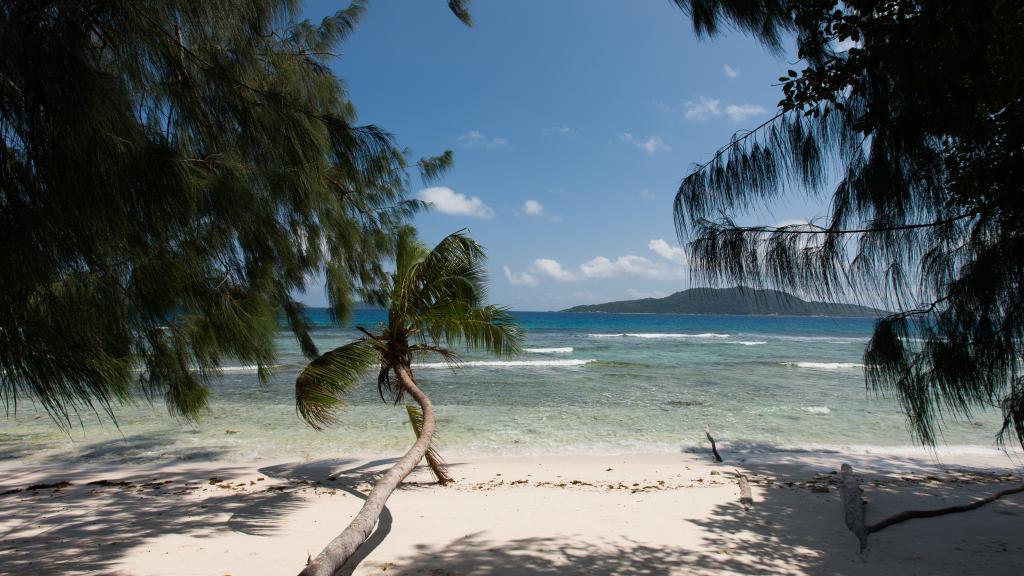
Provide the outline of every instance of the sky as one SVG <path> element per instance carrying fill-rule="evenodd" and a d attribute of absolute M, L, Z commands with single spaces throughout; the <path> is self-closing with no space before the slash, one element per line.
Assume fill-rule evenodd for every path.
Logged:
<path fill-rule="evenodd" d="M 450 13 L 444 0 L 377 0 L 331 67 L 344 80 L 361 122 L 380 125 L 417 159 L 452 149 L 456 166 L 439 182 L 423 185 L 415 179 L 409 194 L 432 203 L 434 209 L 415 218 L 423 241 L 430 244 L 463 227 L 488 251 L 489 301 L 518 310 L 557 310 L 581 304 L 667 295 L 691 286 L 686 261 L 673 225 L 672 202 L 677 186 L 694 164 L 705 161 L 738 130 L 753 128 L 774 114 L 781 92 L 776 82 L 793 65 L 794 56 L 774 55 L 748 36 L 733 31 L 712 39 L 695 37 L 689 18 L 666 0 L 476 0 L 471 4 L 474 26 L 468 29 Z M 770 224 L 810 219 L 826 211 L 818 199 L 787 198 L 739 221 Z M 306 15 L 315 20 L 344 6 L 344 2 L 319 0 L 307 3 Z M 313 306 L 327 305 L 322 287 L 315 285 L 299 299 Z"/>

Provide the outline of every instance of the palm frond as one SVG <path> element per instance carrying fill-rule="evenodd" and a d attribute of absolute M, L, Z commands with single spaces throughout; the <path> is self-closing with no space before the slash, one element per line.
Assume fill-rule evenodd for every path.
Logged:
<path fill-rule="evenodd" d="M 504 358 L 515 356 L 520 353 L 524 334 L 506 308 L 494 306 L 472 307 L 463 302 L 452 301 L 439 303 L 415 317 L 415 324 L 419 329 L 421 334 L 435 344 L 443 343 L 449 348 L 458 346 L 471 350 L 482 350 Z"/>
<path fill-rule="evenodd" d="M 483 248 L 467 235 L 465 229 L 447 236 L 425 255 L 410 278 L 412 284 L 408 297 L 417 310 L 423 310 L 439 302 L 448 301 L 461 301 L 472 307 L 478 306 L 486 298 L 486 257 Z"/>
<path fill-rule="evenodd" d="M 390 401 L 396 405 L 400 403 L 404 397 L 404 390 L 397 378 L 393 377 L 393 366 L 387 362 L 382 362 L 378 373 L 377 382 L 378 393 L 382 401 Z M 390 400 L 386 396 L 390 396 Z"/>
<path fill-rule="evenodd" d="M 415 229 L 410 227 L 403 227 L 398 231 L 397 236 L 395 259 L 395 270 L 392 275 L 389 287 L 390 291 L 388 297 L 389 315 L 397 319 L 405 317 L 408 313 L 414 299 L 416 271 L 430 250 L 417 239 Z"/>
<path fill-rule="evenodd" d="M 454 351 L 448 348 L 434 345 L 424 344 L 417 344 L 410 347 L 410 350 L 414 357 L 424 355 L 430 355 L 435 354 L 440 355 L 443 361 L 452 369 L 457 368 L 462 361 L 461 357 Z"/>
<path fill-rule="evenodd" d="M 360 377 L 371 367 L 379 362 L 380 355 L 374 343 L 367 339 L 360 339 L 327 352 L 310 362 L 300 373 L 296 380 L 296 407 L 299 414 L 309 425 L 318 430 L 334 422 L 334 414 L 344 403 L 341 397 L 359 382 Z"/>
<path fill-rule="evenodd" d="M 442 484 L 447 484 L 453 480 L 448 472 L 448 468 L 444 460 L 436 450 L 436 443 L 438 439 L 438 432 L 435 430 L 425 456 L 429 466 L 438 483 Z M 413 405 L 406 405 L 406 408 L 410 423 L 417 438 L 421 436 L 423 424 L 423 414 L 420 407 Z"/>
<path fill-rule="evenodd" d="M 472 0 L 449 0 L 448 3 L 449 8 L 452 12 L 461 22 L 467 26 L 472 26 L 473 23 L 471 14 L 469 11 L 469 5 Z"/>

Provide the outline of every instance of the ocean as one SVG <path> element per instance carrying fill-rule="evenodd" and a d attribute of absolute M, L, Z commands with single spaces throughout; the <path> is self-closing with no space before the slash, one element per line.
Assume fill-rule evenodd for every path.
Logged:
<path fill-rule="evenodd" d="M 735 451 L 818 450 L 896 454 L 918 452 L 897 400 L 878 396 L 866 388 L 861 357 L 874 321 L 861 318 L 592 314 L 521 312 L 513 314 L 528 333 L 522 356 L 505 360 L 465 353 L 463 366 L 453 371 L 438 358 L 413 365 L 417 382 L 437 405 L 440 453 L 447 457 L 678 452 L 708 450 L 703 431 L 708 424 L 722 449 Z M 277 337 L 279 364 L 269 385 L 260 385 L 252 368 L 226 365 L 213 390 L 210 412 L 196 425 L 169 416 L 162 405 L 141 403 L 119 409 L 116 424 L 103 415 L 85 413 L 68 434 L 59 430 L 45 413 L 24 402 L 0 424 L 0 460 L 18 459 L 24 463 L 85 462 L 100 464 L 133 464 L 195 461 L 309 460 L 322 457 L 392 455 L 408 447 L 413 437 L 404 409 L 380 401 L 372 374 L 352 393 L 337 425 L 319 433 L 303 423 L 294 409 L 293 384 L 304 361 L 291 334 L 283 331 Z M 975 422 L 946 422 L 939 452 L 993 452 L 998 413 L 977 413 Z M 358 337 L 355 325 L 370 327 L 383 320 L 382 311 L 357 310 L 349 327 L 332 326 L 325 310 L 312 309 L 315 340 L 324 351 Z"/>

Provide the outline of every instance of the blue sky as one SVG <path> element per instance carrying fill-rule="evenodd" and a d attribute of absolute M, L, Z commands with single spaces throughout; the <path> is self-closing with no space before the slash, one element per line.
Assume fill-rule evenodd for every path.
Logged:
<path fill-rule="evenodd" d="M 410 192 L 435 203 L 435 209 L 415 219 L 423 240 L 430 243 L 464 227 L 489 251 L 490 301 L 520 310 L 553 310 L 580 304 L 668 294 L 691 286 L 673 225 L 671 204 L 677 185 L 694 163 L 704 161 L 737 130 L 754 127 L 772 115 L 781 92 L 775 84 L 794 58 L 772 55 L 755 41 L 736 32 L 711 40 L 695 38 L 689 19 L 667 0 L 475 0 L 472 5 L 475 27 L 466 29 L 447 9 L 444 0 L 376 1 L 333 67 L 345 81 L 362 122 L 382 125 L 418 158 L 453 149 L 456 163 L 450 174 L 430 190 L 418 185 Z M 749 219 L 767 223 L 811 218 L 825 211 L 819 202 L 800 198 L 782 202 Z M 315 20 L 341 7 L 337 1 L 309 3 L 307 15 Z M 302 299 L 312 305 L 324 305 L 322 289 L 314 287 Z"/>

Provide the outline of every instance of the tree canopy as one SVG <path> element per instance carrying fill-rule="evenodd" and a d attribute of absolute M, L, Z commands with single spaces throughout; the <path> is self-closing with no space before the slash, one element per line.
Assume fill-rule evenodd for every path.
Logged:
<path fill-rule="evenodd" d="M 778 287 L 832 300 L 879 293 L 896 312 L 878 321 L 864 355 L 869 387 L 899 397 L 919 440 L 935 443 L 945 417 L 967 417 L 981 407 L 998 407 L 1004 418 L 998 438 L 1024 440 L 1024 382 L 1021 378 L 1021 355 L 1024 350 L 1024 235 L 1021 186 L 1024 155 L 1024 45 L 1019 41 L 1024 5 L 1009 1 L 927 2 L 904 0 L 793 1 L 675 0 L 691 16 L 697 33 L 711 35 L 732 24 L 758 37 L 773 50 L 795 36 L 801 65 L 780 79 L 782 97 L 777 115 L 752 131 L 740 133 L 682 180 L 673 207 L 680 237 L 691 244 L 694 265 L 706 281 Z M 738 226 L 734 216 L 792 191 L 830 199 L 830 211 L 821 221 L 789 226 Z"/>
<path fill-rule="evenodd" d="M 5 280 L 0 295 L 0 394 L 9 413 L 24 399 L 34 399 L 66 426 L 79 410 L 105 409 L 135 397 L 140 389 L 151 398 L 164 398 L 172 412 L 192 419 L 206 406 L 209 380 L 224 357 L 259 367 L 263 379 L 274 360 L 272 336 L 282 318 L 310 358 L 318 355 L 300 305 L 293 296 L 322 274 L 335 315 L 346 317 L 352 292 L 384 280 L 382 264 L 394 252 L 395 232 L 420 205 L 404 196 L 414 168 L 427 180 L 439 176 L 452 162 L 451 152 L 413 163 L 384 129 L 358 124 L 354 105 L 328 64 L 367 8 L 360 0 L 317 23 L 301 20 L 298 0 L 151 1 L 111 0 L 2 0 L 0 4 L 0 258 Z M 467 24 L 466 2 L 451 1 L 450 6 Z"/>

